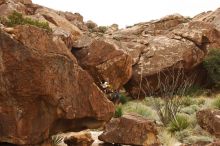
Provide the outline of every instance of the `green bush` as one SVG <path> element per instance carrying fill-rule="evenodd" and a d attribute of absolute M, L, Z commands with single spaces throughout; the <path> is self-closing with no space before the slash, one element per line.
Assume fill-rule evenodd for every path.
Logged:
<path fill-rule="evenodd" d="M 128 100 L 127 96 L 122 93 L 120 93 L 119 98 L 120 103 L 124 104 L 128 102 Z"/>
<path fill-rule="evenodd" d="M 156 111 L 154 111 L 151 107 L 147 106 L 142 102 L 138 101 L 139 102 L 131 101 L 129 102 L 128 102 L 122 106 L 124 114 L 125 113 L 133 113 L 138 114 L 142 116 L 147 117 L 148 119 L 157 120 L 155 121 L 159 120 L 157 115 Z"/>
<path fill-rule="evenodd" d="M 117 118 L 121 117 L 123 115 L 123 111 L 121 106 L 117 106 L 115 110 L 115 112 L 114 117 Z"/>
<path fill-rule="evenodd" d="M 197 85 L 193 85 L 189 87 L 185 92 L 185 96 L 197 96 L 202 94 L 204 90 L 203 89 L 201 86 Z"/>
<path fill-rule="evenodd" d="M 220 85 L 220 49 L 212 49 L 209 53 L 209 55 L 205 58 L 203 62 L 203 66 L 204 66 L 208 73 L 208 77 L 209 76 L 211 80 L 214 85 L 219 87 Z"/>
<path fill-rule="evenodd" d="M 218 109 L 220 109 L 220 97 L 218 97 L 214 100 L 213 105 L 214 107 Z"/>
<path fill-rule="evenodd" d="M 178 131 L 184 130 L 185 129 L 190 125 L 186 117 L 184 116 L 177 115 L 175 120 L 173 120 L 170 122 L 168 130 L 172 133 L 174 133 Z"/>
<path fill-rule="evenodd" d="M 187 96 L 186 97 L 182 97 L 182 105 L 186 107 L 191 105 L 196 103 L 195 102 L 192 98 L 193 97 Z"/>
<path fill-rule="evenodd" d="M 98 28 L 99 32 L 104 33 L 107 31 L 107 27 L 105 26 L 99 26 Z"/>
<path fill-rule="evenodd" d="M 42 22 L 38 20 L 34 20 L 30 18 L 24 18 L 22 14 L 15 11 L 10 15 L 9 14 L 8 18 L 5 23 L 6 26 L 13 27 L 17 25 L 23 25 L 27 24 L 28 25 L 32 25 L 46 30 L 50 32 L 53 30 L 49 27 L 49 26 L 48 22 Z"/>

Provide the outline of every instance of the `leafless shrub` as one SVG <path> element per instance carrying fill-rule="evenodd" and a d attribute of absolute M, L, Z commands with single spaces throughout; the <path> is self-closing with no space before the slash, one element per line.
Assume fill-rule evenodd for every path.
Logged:
<path fill-rule="evenodd" d="M 177 114 L 179 113 L 183 105 L 184 98 L 183 98 L 185 94 L 192 86 L 195 82 L 195 74 L 193 75 L 187 75 L 184 69 L 183 68 L 179 68 L 171 67 L 173 68 L 166 69 L 161 72 L 158 72 L 156 78 L 156 86 L 152 86 L 146 78 L 144 79 L 145 83 L 144 89 L 147 90 L 149 96 L 161 97 L 162 101 L 157 98 L 154 101 L 154 106 L 162 123 L 165 125 L 169 124 L 172 121 L 176 121 Z"/>

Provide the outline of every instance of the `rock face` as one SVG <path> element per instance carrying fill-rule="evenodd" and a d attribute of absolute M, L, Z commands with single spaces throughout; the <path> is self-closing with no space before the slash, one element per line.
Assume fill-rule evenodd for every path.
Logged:
<path fill-rule="evenodd" d="M 80 16 L 76 14 L 68 13 L 69 12 L 64 13 L 40 6 L 38 5 L 32 4 L 31 0 L 21 0 L 17 1 L 13 0 L 5 0 L 5 2 L 1 5 L 0 6 L 0 15 L 1 17 L 5 17 L 9 15 L 14 11 L 21 12 L 24 16 L 29 17 L 33 19 L 38 20 L 49 23 L 50 28 L 52 28 L 53 32 L 53 34 L 58 36 L 62 38 L 68 48 L 71 48 L 74 41 L 75 41 L 80 37 L 82 33 L 80 29 L 77 27 L 78 25 L 81 29 L 81 26 L 87 27 L 83 24 L 83 22 L 82 18 L 79 18 Z M 76 18 L 74 20 L 73 16 L 74 17 Z"/>
<path fill-rule="evenodd" d="M 71 48 L 74 41 L 78 40 L 78 39 L 81 35 L 82 32 L 81 32 L 79 28 L 74 25 L 64 17 L 60 16 L 58 12 L 51 10 L 47 8 L 40 8 L 35 11 L 35 17 L 41 20 L 43 20 L 49 22 L 50 26 L 53 30 L 53 34 L 61 37 L 68 47 L 69 48 Z"/>
<path fill-rule="evenodd" d="M 212 24 L 219 30 L 220 30 L 220 8 L 216 9 L 218 10 L 212 11 L 204 12 L 197 15 L 192 19 L 195 21 L 201 21 L 206 22 Z"/>
<path fill-rule="evenodd" d="M 120 46 L 113 42 L 108 41 L 104 40 L 93 40 L 87 47 L 80 49 L 75 49 L 72 51 L 78 60 L 81 66 L 85 69 L 91 74 L 98 84 L 103 81 L 106 81 L 110 83 L 114 89 L 118 89 L 122 87 L 130 78 L 132 73 L 132 58 L 125 52 L 121 49 L 120 50 Z"/>
<path fill-rule="evenodd" d="M 198 111 L 196 115 L 198 123 L 200 126 L 201 127 L 210 133 L 216 136 L 216 137 L 220 137 L 220 110 L 206 109 L 204 110 Z"/>
<path fill-rule="evenodd" d="M 36 144 L 42 142 L 52 134 L 63 131 L 84 129 L 85 128 L 94 128 L 100 126 L 104 121 L 108 121 L 112 116 L 114 111 L 113 105 L 97 87 L 88 73 L 81 68 L 74 57 L 63 42 L 59 37 L 54 37 L 46 32 L 38 28 L 29 26 L 19 26 L 14 29 L 13 34 L 9 34 L 1 30 L 0 35 L 0 101 L 0 141 L 5 142 L 22 145 L 27 144 Z"/>
<path fill-rule="evenodd" d="M 157 131 L 155 123 L 144 118 L 139 116 L 133 115 L 124 115 L 123 117 L 119 118 L 113 119 L 105 126 L 104 133 L 98 137 L 100 140 L 109 143 L 121 144 L 132 145 L 151 146 L 158 146 L 159 142 L 157 138 Z"/>
<path fill-rule="evenodd" d="M 164 80 L 158 78 L 158 74 L 167 74 L 166 76 L 168 80 L 172 79 L 174 74 L 180 69 L 185 70 L 184 74 L 187 76 L 191 76 L 192 74 L 198 74 L 198 78 L 204 79 L 205 74 L 201 74 L 202 69 L 198 67 L 206 55 L 208 47 L 214 47 L 220 46 L 219 39 L 220 33 L 215 28 L 208 24 L 203 22 L 191 22 L 189 23 L 181 24 L 177 27 L 165 35 L 152 36 L 145 39 L 147 41 L 145 46 L 138 50 L 130 45 L 130 53 L 135 59 L 136 64 L 133 65 L 133 74 L 131 80 L 125 85 L 126 89 L 132 96 L 136 98 L 139 96 L 143 97 L 147 96 L 151 92 L 157 91 L 160 86 L 158 82 Z M 132 53 L 135 53 L 135 49 L 137 54 L 133 55 Z M 203 82 L 202 80 L 198 82 Z M 141 82 L 141 87 L 139 86 Z M 127 44 L 130 44 L 128 41 Z"/>

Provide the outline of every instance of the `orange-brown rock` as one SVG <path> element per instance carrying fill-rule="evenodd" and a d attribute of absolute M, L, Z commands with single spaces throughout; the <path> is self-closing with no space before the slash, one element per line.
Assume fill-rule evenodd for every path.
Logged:
<path fill-rule="evenodd" d="M 71 48 L 74 41 L 78 40 L 82 33 L 79 28 L 78 28 L 69 21 L 64 17 L 60 16 L 59 13 L 53 10 L 46 8 L 42 7 L 44 8 L 38 8 L 35 12 L 35 13 L 34 17 L 41 20 L 49 22 L 50 27 L 53 29 L 53 34 L 61 37 L 69 49 L 70 48 Z"/>
<path fill-rule="evenodd" d="M 69 146 L 91 146 L 94 141 L 90 132 L 88 131 L 80 131 L 82 132 L 75 133 L 71 133 L 71 136 L 67 137 L 64 139 L 64 143 L 68 144 L 66 145 Z"/>
<path fill-rule="evenodd" d="M 98 84 L 103 81 L 106 81 L 110 83 L 114 89 L 118 89 L 124 85 L 130 79 L 132 72 L 132 59 L 127 53 L 122 50 L 120 45 L 117 44 L 112 41 L 102 40 L 93 40 L 87 47 L 80 49 L 73 49 L 72 51 L 76 57 L 79 62 L 79 64 L 91 74 Z"/>
<path fill-rule="evenodd" d="M 2 0 L 0 1 L 0 15 L 2 17 L 10 15 L 13 11 L 17 11 L 22 13 L 25 14 L 27 10 L 27 7 L 25 6 L 25 4 L 24 4 L 25 2 L 28 2 L 28 0 L 26 1 L 26 0 L 15 1 L 15 0 Z M 31 1 L 29 1 L 31 3 Z M 21 2 L 20 2 L 21 1 Z M 24 3 L 23 3 L 24 2 Z"/>
<path fill-rule="evenodd" d="M 220 110 L 209 109 L 205 109 L 203 110 L 202 110 L 196 113 L 196 115 L 197 121 L 200 126 L 201 127 L 205 130 L 214 135 L 217 137 L 220 137 Z"/>
<path fill-rule="evenodd" d="M 99 137 L 100 140 L 109 143 L 120 144 L 131 145 L 150 146 L 159 146 L 159 141 L 157 137 L 158 132 L 157 131 L 155 123 L 144 118 L 140 116 L 134 115 L 125 115 L 119 118 L 113 119 L 106 125 L 103 133 Z"/>
<path fill-rule="evenodd" d="M 4 4 L 5 2 L 5 0 L 0 0 L 0 5 Z"/>
<path fill-rule="evenodd" d="M 78 13 L 74 13 L 74 14 L 70 12 L 61 12 L 60 10 L 59 15 L 60 15 L 65 18 L 69 21 L 74 25 L 78 27 L 79 29 L 83 31 L 87 31 L 88 29 L 86 25 L 83 20 L 83 16 Z"/>
<path fill-rule="evenodd" d="M 72 130 L 78 130 L 86 128 L 92 128 L 99 127 L 104 121 L 108 121 L 112 116 L 114 112 L 113 104 L 108 100 L 95 84 L 89 74 L 80 67 L 74 57 L 63 42 L 59 37 L 54 37 L 46 32 L 38 28 L 29 26 L 18 26 L 14 28 L 13 35 L 7 33 L 2 30 L 0 32 L 0 98 L 0 141 L 21 145 L 36 144 L 40 143 L 46 139 L 51 135 L 60 132 Z"/>
<path fill-rule="evenodd" d="M 178 14 L 173 14 L 175 15 L 169 15 L 162 18 L 161 19 L 148 22 L 139 23 L 134 25 L 134 26 L 127 27 L 126 29 L 122 29 L 113 33 L 113 37 L 123 41 L 136 40 L 141 38 L 142 37 L 154 36 L 159 35 L 165 34 L 172 30 L 177 26 L 180 24 L 185 23 L 189 21 L 188 19 Z"/>
<path fill-rule="evenodd" d="M 32 0 L 18 0 L 19 2 L 23 4 L 28 5 L 32 4 Z"/>
<path fill-rule="evenodd" d="M 159 82 L 166 79 L 160 79 L 159 74 L 164 74 L 165 78 L 167 78 L 167 84 L 168 80 L 172 80 L 180 69 L 184 70 L 183 74 L 189 77 L 195 76 L 195 82 L 202 83 L 206 80 L 205 75 L 205 71 L 199 66 L 207 53 L 208 48 L 220 46 L 219 40 L 220 32 L 215 29 L 212 25 L 202 22 L 188 22 L 190 23 L 181 24 L 174 29 L 166 35 L 151 36 L 146 38 L 147 42 L 145 46 L 141 49 L 137 50 L 130 44 L 130 50 L 136 50 L 135 60 L 139 59 L 134 66 L 133 64 L 133 74 L 131 79 L 125 86 L 127 91 L 135 98 L 140 97 L 138 96 L 144 97 L 156 91 L 160 88 Z M 127 51 L 132 53 L 133 51 Z M 183 82 L 180 79 L 179 82 Z M 185 77 L 182 79 L 186 79 Z M 129 42 L 126 43 L 129 44 Z"/>

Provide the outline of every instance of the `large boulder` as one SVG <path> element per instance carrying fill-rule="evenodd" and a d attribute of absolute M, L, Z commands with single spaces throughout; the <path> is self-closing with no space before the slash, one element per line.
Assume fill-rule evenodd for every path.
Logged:
<path fill-rule="evenodd" d="M 171 80 L 175 74 L 174 70 L 178 72 L 180 69 L 184 68 L 189 70 L 197 65 L 201 62 L 205 55 L 205 53 L 196 46 L 195 47 L 194 43 L 186 40 L 183 41 L 170 38 L 166 36 L 159 36 L 152 39 L 149 43 L 148 47 L 146 47 L 139 58 L 138 63 L 133 66 L 133 72 L 131 80 L 125 86 L 127 91 L 135 98 L 140 97 L 138 96 L 144 97 L 156 91 L 160 88 L 159 82 L 161 81 L 159 73 L 163 74 L 167 74 L 166 77 Z"/>
<path fill-rule="evenodd" d="M 155 145 L 155 146 L 159 145 L 159 141 L 157 137 L 158 132 L 157 131 L 155 123 L 144 118 L 140 116 L 134 115 L 125 115 L 120 118 L 112 119 L 105 127 L 103 134 L 101 134 L 98 138 L 102 141 L 109 143 L 120 144 L 132 145 L 151 146 Z"/>
<path fill-rule="evenodd" d="M 196 114 L 197 121 L 200 126 L 201 127 L 205 130 L 214 135 L 217 137 L 220 137 L 220 110 L 208 109 L 203 109 L 205 110 L 198 111 Z"/>
<path fill-rule="evenodd" d="M 112 41 L 104 40 L 97 40 L 95 39 L 92 41 L 88 39 L 84 39 L 86 40 L 81 42 L 85 42 L 88 46 L 81 49 L 73 49 L 72 51 L 76 57 L 79 62 L 80 65 L 91 74 L 98 84 L 99 84 L 104 81 L 106 81 L 110 83 L 114 89 L 118 89 L 122 87 L 130 78 L 132 74 L 132 58 L 124 51 L 121 48 L 120 44 L 118 44 Z"/>
<path fill-rule="evenodd" d="M 71 48 L 74 41 L 78 40 L 82 33 L 79 28 L 74 25 L 64 17 L 63 17 L 57 12 L 53 10 L 46 8 L 42 7 L 44 8 L 39 8 L 35 11 L 35 15 L 32 17 L 39 19 L 39 20 L 43 20 L 49 22 L 50 27 L 53 29 L 53 34 L 61 37 L 65 43 L 68 47 L 69 48 Z"/>
<path fill-rule="evenodd" d="M 74 13 L 74 14 L 70 12 L 65 12 L 59 11 L 58 14 L 65 18 L 69 21 L 74 25 L 78 27 L 79 29 L 83 31 L 87 31 L 88 29 L 86 25 L 83 20 L 83 16 L 78 13 Z"/>
<path fill-rule="evenodd" d="M 53 134 L 70 130 L 78 130 L 86 128 L 93 128 L 101 126 L 104 122 L 109 120 L 112 116 L 114 112 L 114 106 L 97 87 L 90 75 L 79 66 L 75 58 L 63 42 L 59 37 L 54 37 L 41 29 L 31 26 L 16 26 L 10 35 L 2 30 L 0 32 L 0 90 L 0 142 L 6 142 L 20 145 L 31 144 L 37 144 L 43 141 Z"/>
<path fill-rule="evenodd" d="M 130 44 L 130 50 L 136 50 L 136 55 L 131 55 L 137 62 L 133 66 L 133 74 L 131 80 L 127 83 L 125 87 L 128 92 L 135 98 L 139 97 L 144 97 L 155 92 L 160 89 L 165 83 L 168 87 L 169 84 L 173 84 L 173 79 L 175 79 L 177 83 L 183 83 L 183 80 L 186 80 L 190 77 L 196 79 L 191 81 L 191 84 L 195 83 L 200 84 L 206 82 L 206 73 L 200 65 L 202 61 L 207 54 L 209 48 L 216 47 L 220 46 L 219 40 L 220 32 L 215 29 L 212 25 L 202 22 L 191 22 L 189 23 L 181 24 L 174 29 L 166 35 L 161 35 L 148 37 L 145 45 L 141 49 L 139 48 L 138 50 Z M 181 71 L 181 78 L 178 78 L 178 72 Z M 175 85 L 175 89 L 179 85 Z M 141 42 L 135 42 L 140 44 Z M 127 51 L 132 53 L 133 51 Z M 129 42 L 126 43 L 129 44 Z M 166 83 L 163 82 L 166 81 Z"/>
<path fill-rule="evenodd" d="M 175 15 L 169 15 L 162 18 L 158 20 L 154 20 L 149 22 L 145 22 L 136 24 L 133 26 L 127 27 L 126 29 L 122 29 L 113 33 L 112 36 L 117 39 L 119 40 L 126 41 L 132 40 L 143 37 L 153 36 L 165 34 L 172 30 L 177 26 L 180 24 L 185 23 L 189 21 L 188 19 L 178 14 L 173 14 Z"/>

